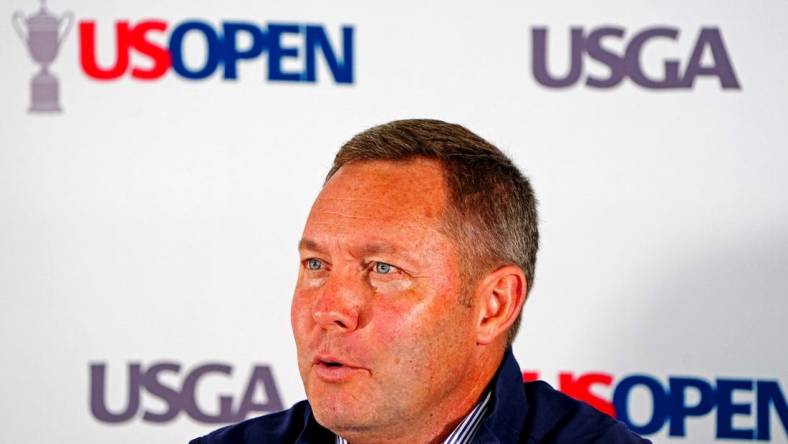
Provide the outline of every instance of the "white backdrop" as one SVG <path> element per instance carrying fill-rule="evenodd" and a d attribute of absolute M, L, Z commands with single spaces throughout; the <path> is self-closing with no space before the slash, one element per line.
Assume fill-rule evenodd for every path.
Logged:
<path fill-rule="evenodd" d="M 647 374 L 666 388 L 670 377 L 689 376 L 715 384 L 719 378 L 777 382 L 784 394 L 788 373 L 786 329 L 788 281 L 788 154 L 786 150 L 788 3 L 781 1 L 552 2 L 548 1 L 430 2 L 404 1 L 374 5 L 369 2 L 117 1 L 51 0 L 47 5 L 52 12 L 73 11 L 77 21 L 96 21 L 99 59 L 109 65 L 115 56 L 115 22 L 160 19 L 169 25 L 158 41 L 186 19 L 202 20 L 219 30 L 223 22 L 322 24 L 336 47 L 342 26 L 353 26 L 354 83 L 336 84 L 322 61 L 316 83 L 267 81 L 266 56 L 239 63 L 238 80 L 222 80 L 221 69 L 205 80 L 187 80 L 170 71 L 158 80 L 94 80 L 81 69 L 77 26 L 66 37 L 50 70 L 59 78 L 61 114 L 28 113 L 31 77 L 40 70 L 9 22 L 14 11 L 36 12 L 34 0 L 7 0 L 0 4 L 0 98 L 0 392 L 1 442 L 181 442 L 219 426 L 192 420 L 185 412 L 162 424 L 145 421 L 143 411 L 164 412 L 163 399 L 143 392 L 139 411 L 128 421 L 111 424 L 96 419 L 90 409 L 90 364 L 107 365 L 106 407 L 120 412 L 128 401 L 128 364 L 178 363 L 180 372 L 161 374 L 161 384 L 179 389 L 188 371 L 211 361 L 233 365 L 233 376 L 208 375 L 198 383 L 197 402 L 206 412 L 217 413 L 219 395 L 231 395 L 237 408 L 254 365 L 269 366 L 285 408 L 303 398 L 289 323 L 289 303 L 297 270 L 296 246 L 308 211 L 337 148 L 352 135 L 372 125 L 399 118 L 430 117 L 463 124 L 509 153 L 531 180 L 539 199 L 542 240 L 535 284 L 514 349 L 521 365 L 557 385 L 559 372 L 612 374 L 613 384 L 592 391 L 609 401 L 618 382 L 632 374 Z M 532 76 L 531 29 L 549 28 L 549 65 L 556 74 L 567 71 L 570 26 L 591 30 L 604 26 L 622 27 L 627 35 L 608 44 L 617 53 L 640 30 L 659 26 L 679 29 L 679 40 L 653 40 L 639 56 L 645 71 L 659 78 L 665 58 L 686 63 L 702 27 L 718 28 L 742 89 L 723 89 L 715 76 L 698 77 L 692 89 L 649 90 L 626 80 L 613 89 L 593 89 L 580 82 L 564 90 L 543 87 Z M 713 442 L 718 421 L 715 410 L 688 420 L 684 437 L 668 437 L 668 424 L 649 437 L 659 442 Z M 752 406 L 750 414 L 734 415 L 735 429 L 755 429 L 757 391 L 740 390 L 733 402 Z M 784 400 L 769 407 L 771 442 L 787 442 Z M 653 408 L 647 390 L 632 391 L 630 415 L 643 424 Z M 199 62 L 206 52 L 196 38 L 186 55 Z M 586 58 L 586 72 L 605 76 L 607 67 Z M 693 391 L 687 404 L 700 401 Z"/>

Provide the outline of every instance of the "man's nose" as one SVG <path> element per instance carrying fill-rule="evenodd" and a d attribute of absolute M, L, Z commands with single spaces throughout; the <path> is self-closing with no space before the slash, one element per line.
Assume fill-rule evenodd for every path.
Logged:
<path fill-rule="evenodd" d="M 326 330 L 335 330 L 341 332 L 352 332 L 358 327 L 363 288 L 363 283 L 358 281 L 361 277 L 349 275 L 338 275 L 330 277 L 324 286 L 320 295 L 315 302 L 313 309 L 313 317 L 317 324 Z"/>

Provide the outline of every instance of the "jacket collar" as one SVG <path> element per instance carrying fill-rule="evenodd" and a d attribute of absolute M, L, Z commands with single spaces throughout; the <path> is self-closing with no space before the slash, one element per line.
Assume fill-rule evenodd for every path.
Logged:
<path fill-rule="evenodd" d="M 523 386 L 522 373 L 510 347 L 506 351 L 501 365 L 497 373 L 491 382 L 490 387 L 493 395 L 491 399 L 487 416 L 483 421 L 473 442 L 477 444 L 510 443 L 519 442 L 528 409 L 528 405 Z"/>

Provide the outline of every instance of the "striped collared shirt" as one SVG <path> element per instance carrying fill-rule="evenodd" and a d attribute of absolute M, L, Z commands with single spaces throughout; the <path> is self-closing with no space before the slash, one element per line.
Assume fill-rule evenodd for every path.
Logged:
<path fill-rule="evenodd" d="M 446 439 L 443 444 L 470 444 L 477 432 L 482 420 L 486 414 L 491 392 L 487 392 L 483 400 L 475 405 L 471 411 Z M 347 440 L 339 436 L 336 436 L 336 444 L 348 444 Z"/>

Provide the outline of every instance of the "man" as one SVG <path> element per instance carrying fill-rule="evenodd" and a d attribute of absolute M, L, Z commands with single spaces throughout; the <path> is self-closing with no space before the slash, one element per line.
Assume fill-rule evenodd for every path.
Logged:
<path fill-rule="evenodd" d="M 357 135 L 342 147 L 308 218 L 299 247 L 301 264 L 292 304 L 291 319 L 298 352 L 299 369 L 308 399 L 287 410 L 230 426 L 196 440 L 192 444 L 267 443 L 554 443 L 645 443 L 621 423 L 538 382 L 525 384 L 510 348 L 533 277 L 538 238 L 535 198 L 528 182 L 508 158 L 496 148 L 463 127 L 434 120 L 402 120 L 375 127 Z"/>

